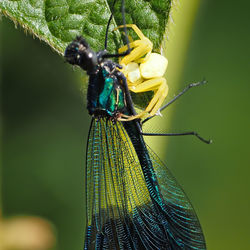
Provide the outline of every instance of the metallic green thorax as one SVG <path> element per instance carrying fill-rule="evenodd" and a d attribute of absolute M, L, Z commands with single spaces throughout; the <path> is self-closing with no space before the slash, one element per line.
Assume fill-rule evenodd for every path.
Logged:
<path fill-rule="evenodd" d="M 120 111 L 125 107 L 125 102 L 123 90 L 121 88 L 118 84 L 117 79 L 109 76 L 107 71 L 104 68 L 102 72 L 103 73 L 104 79 L 104 84 L 103 89 L 99 96 L 99 109 L 104 110 L 110 115 L 112 116 L 115 112 Z"/>

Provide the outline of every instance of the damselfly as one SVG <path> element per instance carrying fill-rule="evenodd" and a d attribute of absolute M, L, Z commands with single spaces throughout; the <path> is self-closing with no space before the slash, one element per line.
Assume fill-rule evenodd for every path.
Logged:
<path fill-rule="evenodd" d="M 134 47 L 128 40 L 124 14 L 124 0 L 122 4 L 123 25 L 126 41 L 126 46 L 122 48 L 118 54 L 109 54 L 106 49 L 107 45 L 107 37 L 110 19 L 107 28 L 104 50 L 97 52 L 92 51 L 85 39 L 78 36 L 66 49 L 65 54 L 66 60 L 70 63 L 79 66 L 86 71 L 89 76 L 89 81 L 87 98 L 88 102 L 87 109 L 92 118 L 88 139 L 86 162 L 87 221 L 85 241 L 85 249 L 206 249 L 205 242 L 200 224 L 193 208 L 182 189 L 166 167 L 151 149 L 147 147 L 144 141 L 140 120 L 135 111 L 126 78 L 122 72 L 122 65 L 107 59 L 114 57 L 125 58 L 133 53 Z M 208 142 L 193 132 L 184 133 L 198 136 L 201 140 Z M 153 116 L 143 120 L 145 122 Z M 163 134 L 167 136 L 176 134 Z M 179 96 L 185 93 L 185 89 Z"/>

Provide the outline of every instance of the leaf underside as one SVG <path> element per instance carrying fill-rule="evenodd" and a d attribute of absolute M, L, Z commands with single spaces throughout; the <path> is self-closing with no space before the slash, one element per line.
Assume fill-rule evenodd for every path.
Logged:
<path fill-rule="evenodd" d="M 0 9 L 3 14 L 11 19 L 14 23 L 22 26 L 23 28 L 47 43 L 60 54 L 62 55 L 67 45 L 78 35 L 84 36 L 92 48 L 97 51 L 104 48 L 104 43 L 106 27 L 109 18 L 111 14 L 111 10 L 113 5 L 113 0 L 109 0 L 105 1 L 101 0 L 0 0 Z M 126 20 L 127 24 L 135 23 L 154 44 L 154 49 L 159 50 L 165 33 L 170 14 L 171 7 L 173 0 L 125 0 Z M 120 45 L 120 36 L 119 32 L 111 32 L 115 27 L 122 24 L 121 4 L 121 0 L 117 0 L 114 10 L 114 17 L 111 23 L 108 42 L 108 51 L 115 52 Z"/>

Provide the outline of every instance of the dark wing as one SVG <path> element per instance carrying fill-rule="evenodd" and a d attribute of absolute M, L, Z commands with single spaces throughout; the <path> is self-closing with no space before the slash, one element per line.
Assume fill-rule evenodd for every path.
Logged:
<path fill-rule="evenodd" d="M 181 249 L 206 249 L 205 241 L 201 226 L 198 219 L 193 207 L 185 193 L 181 187 L 177 182 L 175 178 L 170 171 L 166 166 L 152 150 L 151 148 L 147 147 L 153 166 L 155 173 L 158 182 L 161 195 L 164 201 L 163 209 L 169 227 L 168 231 L 171 232 L 172 238 L 176 245 L 176 249 L 180 248 Z"/>
<path fill-rule="evenodd" d="M 138 155 L 122 123 L 118 122 L 114 122 L 105 118 L 100 119 L 93 119 L 89 134 L 87 154 L 86 184 L 87 200 L 87 225 L 85 243 L 85 249 L 205 249 L 205 243 L 199 222 L 191 205 L 184 193 L 166 167 L 151 150 L 146 149 L 140 152 L 141 156 L 146 157 L 150 156 L 151 162 L 148 167 L 156 180 L 154 186 L 150 186 L 152 182 L 147 178 L 151 178 L 142 169 Z"/>

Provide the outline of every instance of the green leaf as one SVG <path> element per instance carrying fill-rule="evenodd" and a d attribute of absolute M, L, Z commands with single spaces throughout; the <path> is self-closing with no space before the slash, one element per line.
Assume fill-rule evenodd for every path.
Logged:
<path fill-rule="evenodd" d="M 131 0 L 125 1 L 126 17 L 126 24 L 135 24 L 142 30 L 143 34 L 149 38 L 153 42 L 155 50 L 159 50 L 161 46 L 163 39 L 164 34 L 165 36 L 167 26 L 171 11 L 171 6 L 173 6 L 175 1 L 173 0 Z M 121 1 L 115 5 L 114 18 L 118 26 L 123 24 L 122 20 L 121 5 Z M 111 5 L 113 1 L 108 0 L 109 4 Z"/>
<path fill-rule="evenodd" d="M 47 0 L 0 0 L 0 9 L 2 13 L 10 18 L 13 22 L 22 26 L 23 28 L 47 43 L 55 50 L 62 55 L 66 46 L 71 41 L 78 35 L 84 36 L 94 50 L 99 50 L 103 49 L 107 22 L 111 14 L 111 10 L 113 5 L 113 0 Z M 125 2 L 126 16 L 126 22 L 136 24 L 143 32 L 143 33 L 153 41 L 155 50 L 159 50 L 163 39 L 168 21 L 173 0 L 154 0 L 150 1 L 142 0 L 130 0 Z M 117 0 L 115 5 L 114 16 L 110 28 L 110 32 L 118 25 L 122 25 L 121 4 L 121 0 Z M 108 46 L 109 51 L 115 52 L 120 43 L 120 35 L 118 31 L 109 33 Z"/>

